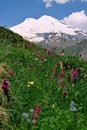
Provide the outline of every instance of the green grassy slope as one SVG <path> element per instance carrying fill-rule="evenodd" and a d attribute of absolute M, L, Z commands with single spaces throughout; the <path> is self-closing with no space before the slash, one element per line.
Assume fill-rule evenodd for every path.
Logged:
<path fill-rule="evenodd" d="M 87 63 L 86 61 L 82 61 L 75 57 L 68 57 L 52 55 L 47 53 L 47 51 L 34 44 L 27 41 L 23 40 L 23 38 L 16 34 L 2 27 L 0 27 L 0 84 L 2 84 L 2 81 L 5 77 L 9 82 L 10 86 L 9 84 L 8 90 L 10 98 L 10 102 L 12 105 L 12 109 L 10 106 L 2 89 L 0 87 L 0 129 L 3 130 L 86 130 L 87 128 L 87 72 Z M 77 78 L 75 83 L 73 85 L 69 78 L 72 68 L 76 68 L 79 70 L 79 74 Z M 32 121 L 34 115 L 33 114 L 33 109 L 36 109 L 35 108 L 38 103 L 40 107 L 40 113 L 39 111 L 36 123 L 35 125 Z M 59 84 L 58 79 L 58 75 L 62 70 L 63 68 L 64 73 L 64 75 L 62 79 L 61 84 Z M 74 101 L 76 110 L 74 112 L 70 110 L 70 105 L 71 101 Z M 61 60 L 62 64 L 60 65 L 58 64 Z M 12 71 L 12 75 L 8 73 Z M 62 66 L 63 63 L 63 67 Z"/>

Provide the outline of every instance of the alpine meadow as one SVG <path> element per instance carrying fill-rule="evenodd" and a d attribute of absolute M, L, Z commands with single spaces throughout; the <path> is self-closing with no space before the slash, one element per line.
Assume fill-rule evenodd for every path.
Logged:
<path fill-rule="evenodd" d="M 21 36 L 4 27 L 0 27 L 0 87 L 0 130 L 87 130 L 87 61 L 78 58 L 77 56 L 73 55 L 68 56 L 64 55 L 64 50 L 61 49 L 60 53 L 58 54 L 55 53 L 54 50 L 47 49 L 26 40 Z M 84 41 L 87 43 L 87 40 Z"/>

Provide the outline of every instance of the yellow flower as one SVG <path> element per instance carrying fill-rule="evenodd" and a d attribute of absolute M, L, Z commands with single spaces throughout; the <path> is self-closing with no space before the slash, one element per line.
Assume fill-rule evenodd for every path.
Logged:
<path fill-rule="evenodd" d="M 69 68 L 70 68 L 69 64 L 68 67 Z"/>
<path fill-rule="evenodd" d="M 30 84 L 26 85 L 29 87 L 30 87 Z"/>
<path fill-rule="evenodd" d="M 26 86 L 31 87 L 29 86 L 34 84 L 33 80 L 32 82 L 28 81 L 28 85 Z"/>
<path fill-rule="evenodd" d="M 28 81 L 28 84 L 33 85 L 34 84 L 33 80 L 32 82 Z"/>
<path fill-rule="evenodd" d="M 46 74 L 45 77 L 48 77 L 48 74 Z"/>

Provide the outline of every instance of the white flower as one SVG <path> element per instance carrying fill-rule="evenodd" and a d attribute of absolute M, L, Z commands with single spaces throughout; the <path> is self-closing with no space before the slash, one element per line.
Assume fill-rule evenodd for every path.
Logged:
<path fill-rule="evenodd" d="M 34 109 L 30 109 L 29 112 L 33 113 L 34 111 Z"/>
<path fill-rule="evenodd" d="M 32 85 L 35 83 L 33 81 L 29 83 Z"/>
<path fill-rule="evenodd" d="M 28 118 L 29 115 L 27 115 L 29 114 L 24 112 L 22 115 L 23 117 Z"/>
<path fill-rule="evenodd" d="M 38 58 L 35 58 L 36 61 L 38 61 Z"/>
<path fill-rule="evenodd" d="M 70 103 L 70 111 L 74 111 L 72 112 L 76 111 L 75 103 L 76 102 L 72 101 Z"/>

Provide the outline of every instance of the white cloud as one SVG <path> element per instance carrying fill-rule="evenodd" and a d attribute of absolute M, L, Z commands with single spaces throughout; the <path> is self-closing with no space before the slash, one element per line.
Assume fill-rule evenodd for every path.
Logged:
<path fill-rule="evenodd" d="M 77 12 L 75 12 L 71 14 L 67 17 L 66 16 L 63 20 L 65 21 L 65 23 L 70 25 L 74 27 L 76 27 L 82 29 L 87 29 L 87 14 L 86 16 L 84 9 L 83 11 Z"/>
<path fill-rule="evenodd" d="M 71 0 L 53 0 L 57 3 L 63 4 L 69 2 Z"/>
<path fill-rule="evenodd" d="M 72 2 L 78 1 L 76 0 L 41 0 L 46 4 L 46 8 L 51 7 L 54 1 L 55 2 L 58 4 L 64 4 L 71 1 Z M 87 0 L 78 0 L 81 2 L 87 2 Z"/>
<path fill-rule="evenodd" d="M 51 7 L 53 2 L 55 2 L 60 4 L 64 4 L 68 2 L 71 1 L 71 0 L 43 0 L 44 3 L 46 3 L 46 8 Z M 72 0 L 72 1 L 74 1 Z"/>
<path fill-rule="evenodd" d="M 44 3 L 46 3 L 46 8 L 53 6 L 52 5 L 53 0 L 43 0 Z"/>

